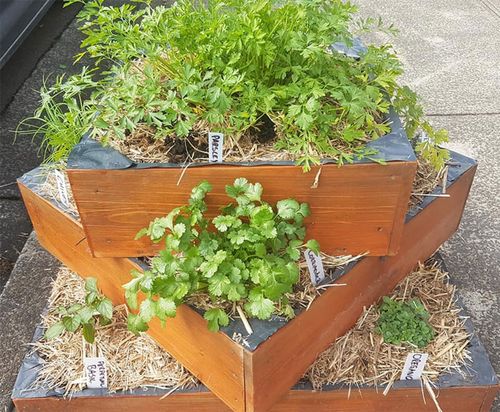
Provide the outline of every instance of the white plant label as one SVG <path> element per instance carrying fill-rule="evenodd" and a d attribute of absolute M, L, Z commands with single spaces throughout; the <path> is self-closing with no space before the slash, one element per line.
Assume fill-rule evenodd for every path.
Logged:
<path fill-rule="evenodd" d="M 224 136 L 222 133 L 210 132 L 208 133 L 209 147 L 209 162 L 222 162 L 223 158 L 223 150 Z"/>
<path fill-rule="evenodd" d="M 416 380 L 420 379 L 428 358 L 428 353 L 409 353 L 406 359 L 404 367 L 401 376 L 400 380 Z"/>
<path fill-rule="evenodd" d="M 60 201 L 67 207 L 71 206 L 70 205 L 65 178 L 63 174 L 63 173 L 58 170 L 53 171 L 55 174 L 57 185 Z"/>
<path fill-rule="evenodd" d="M 320 282 L 324 280 L 325 276 L 322 260 L 321 256 L 317 255 L 310 249 L 305 249 L 304 255 L 306 260 L 310 275 L 311 280 L 314 286 L 317 286 Z"/>
<path fill-rule="evenodd" d="M 90 388 L 107 388 L 107 376 L 106 361 L 104 357 L 89 357 L 84 359 L 84 365 L 86 377 L 87 387 Z"/>

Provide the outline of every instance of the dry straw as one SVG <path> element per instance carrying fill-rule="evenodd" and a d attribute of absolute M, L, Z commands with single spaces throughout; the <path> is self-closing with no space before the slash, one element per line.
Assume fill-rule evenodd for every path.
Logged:
<path fill-rule="evenodd" d="M 63 164 L 55 164 L 57 165 L 52 165 L 41 168 L 41 173 L 45 179 L 38 189 L 38 193 L 45 198 L 54 201 L 63 206 L 66 212 L 68 212 L 74 216 L 79 220 L 79 216 L 75 201 L 74 200 L 66 171 L 66 166 Z M 67 198 L 64 202 L 61 190 L 65 190 Z"/>
<path fill-rule="evenodd" d="M 91 345 L 85 342 L 80 331 L 76 333 L 65 333 L 52 341 L 41 340 L 34 344 L 34 348 L 42 358 L 44 363 L 35 385 L 47 388 L 64 388 L 66 395 L 85 387 L 83 358 L 91 356 L 103 356 L 107 359 L 108 379 L 108 387 L 110 391 L 126 390 L 142 387 L 152 387 L 165 388 L 194 386 L 197 382 L 174 358 L 167 353 L 146 334 L 136 336 L 127 330 L 126 309 L 123 305 L 114 308 L 113 322 L 109 325 L 97 328 L 95 344 Z M 44 326 L 50 326 L 61 319 L 57 311 L 58 306 L 68 306 L 77 302 L 84 302 L 85 293 L 84 283 L 79 276 L 65 268 L 61 268 L 54 283 L 47 316 L 43 320 Z"/>
<path fill-rule="evenodd" d="M 448 166 L 443 167 L 439 172 L 428 162 L 420 158 L 417 163 L 417 169 L 413 185 L 412 192 L 409 203 L 409 208 L 417 207 L 422 202 L 423 198 L 430 195 L 436 187 L 441 186 L 442 188 L 442 193 L 436 196 L 446 196 L 446 183 L 448 170 Z"/>
<path fill-rule="evenodd" d="M 364 311 L 354 328 L 336 340 L 332 346 L 322 353 L 305 375 L 316 390 L 328 384 L 342 383 L 355 386 L 362 385 L 370 385 L 385 386 L 387 391 L 400 376 L 408 352 L 422 351 L 430 355 L 423 374 L 426 381 L 435 381 L 439 375 L 448 372 L 462 372 L 461 366 L 471 360 L 468 350 L 469 336 L 464 327 L 465 318 L 459 316 L 460 309 L 455 306 L 455 286 L 448 284 L 448 276 L 435 265 L 429 267 L 421 266 L 399 284 L 390 296 L 397 301 L 405 301 L 415 298 L 419 298 L 430 315 L 429 323 L 435 329 L 435 338 L 427 347 L 419 349 L 409 344 L 394 345 L 384 344 L 383 339 L 375 330 L 379 316 L 377 306 L 373 305 Z"/>
<path fill-rule="evenodd" d="M 108 362 L 108 378 L 110 391 L 125 390 L 141 387 L 179 388 L 198 385 L 198 381 L 150 338 L 146 335 L 135 336 L 126 330 L 126 309 L 122 306 L 116 308 L 112 325 L 98 328 L 94 345 L 85 344 L 80 333 L 67 333 L 51 341 L 42 340 L 34 344 L 44 363 L 36 384 L 48 388 L 64 388 L 67 395 L 84 387 L 83 370 L 83 356 L 104 355 Z M 365 310 L 355 326 L 320 355 L 304 376 L 318 391 L 327 384 L 342 383 L 356 387 L 360 385 L 375 385 L 385 388 L 384 393 L 388 392 L 394 382 L 399 378 L 407 354 L 417 349 L 408 344 L 392 345 L 383 343 L 383 339 L 374 331 L 378 320 L 377 305 Z M 392 295 L 395 300 L 420 299 L 430 314 L 429 322 L 436 331 L 435 339 L 423 350 L 429 354 L 429 360 L 424 371 L 423 384 L 440 410 L 431 386 L 440 374 L 453 371 L 462 373 L 461 367 L 471 359 L 467 349 L 469 337 L 463 326 L 465 319 L 459 316 L 459 310 L 454 303 L 455 287 L 449 284 L 447 274 L 435 266 L 421 266 L 397 286 Z M 57 276 L 50 301 L 49 313 L 43 321 L 48 326 L 60 320 L 55 308 L 83 301 L 85 293 L 83 280 L 63 267 Z"/>

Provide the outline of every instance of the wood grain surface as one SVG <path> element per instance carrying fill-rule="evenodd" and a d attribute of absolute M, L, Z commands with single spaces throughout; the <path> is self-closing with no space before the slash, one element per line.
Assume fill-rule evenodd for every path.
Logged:
<path fill-rule="evenodd" d="M 399 412 L 403 411 L 420 412 L 436 412 L 436 407 L 430 397 L 419 388 L 391 389 L 386 397 L 380 390 L 362 388 L 350 391 L 341 389 L 318 392 L 299 390 L 292 390 L 277 404 L 272 408 L 270 412 Z M 120 396 L 86 397 L 69 399 L 55 398 L 17 398 L 14 402 L 18 412 L 136 412 L 140 411 L 155 412 L 227 412 L 231 410 L 212 394 L 208 392 L 188 393 L 174 393 L 162 399 L 151 396 Z M 437 389 L 438 402 L 444 412 L 488 412 L 499 389 L 497 385 L 490 386 L 468 386 Z"/>
<path fill-rule="evenodd" d="M 193 167 L 185 169 L 166 168 L 112 170 L 68 170 L 68 175 L 86 235 L 94 256 L 105 257 L 127 257 L 151 255 L 159 247 L 144 238 L 136 242 L 133 237 L 141 228 L 146 227 L 153 218 L 165 215 L 174 208 L 187 203 L 191 189 L 202 181 L 207 179 L 213 186 L 213 191 L 208 195 L 209 215 L 213 216 L 230 200 L 225 194 L 225 185 L 232 184 L 235 178 L 245 177 L 252 182 L 260 182 L 264 188 L 264 199 L 273 204 L 284 198 L 294 198 L 299 201 L 309 203 L 312 213 L 306 221 L 308 238 L 319 240 L 323 251 L 330 255 L 368 253 L 373 256 L 394 255 L 398 250 L 408 201 L 416 168 L 416 162 L 390 162 L 386 165 L 370 164 L 345 165 L 341 167 L 331 164 L 317 167 L 306 174 L 297 166 L 215 166 Z M 318 188 L 311 187 L 320 169 Z"/>

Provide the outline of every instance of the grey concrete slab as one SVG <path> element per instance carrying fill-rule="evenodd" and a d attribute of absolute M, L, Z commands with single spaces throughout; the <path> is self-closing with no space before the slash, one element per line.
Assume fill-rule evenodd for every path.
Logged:
<path fill-rule="evenodd" d="M 51 281 L 59 266 L 59 262 L 40 247 L 34 234 L 27 242 L 14 268 L 11 276 L 3 292 L 0 296 L 0 351 L 2 358 L 0 365 L 0 411 L 9 410 L 10 404 L 10 396 L 21 360 L 29 348 L 25 345 L 31 341 L 36 325 L 40 320 L 40 315 L 45 307 L 51 288 Z"/>
<path fill-rule="evenodd" d="M 440 0 L 422 0 L 417 2 L 409 0 L 388 1 L 372 0 L 355 0 L 363 15 L 381 16 L 385 23 L 393 23 L 401 31 L 395 39 L 385 35 L 378 35 L 374 38 L 384 41 L 388 40 L 395 45 L 395 49 L 402 60 L 406 71 L 404 80 L 422 96 L 427 112 L 443 114 L 454 113 L 500 113 L 500 0 Z"/>
<path fill-rule="evenodd" d="M 16 178 L 40 164 L 42 157 L 39 152 L 40 140 L 33 141 L 28 137 L 19 136 L 15 141 L 15 131 L 20 121 L 32 115 L 39 104 L 39 91 L 45 80 L 49 83 L 51 78 L 65 73 L 69 74 L 79 72 L 82 64 L 73 65 L 74 56 L 80 51 L 79 47 L 82 37 L 74 21 L 63 33 L 59 40 L 44 56 L 38 63 L 30 77 L 26 80 L 9 105 L 0 116 L 0 165 L 0 197 L 18 195 L 17 187 L 12 184 Z"/>
<path fill-rule="evenodd" d="M 471 315 L 474 327 L 489 353 L 492 364 L 497 374 L 500 374 L 500 324 L 498 317 L 500 309 L 500 164 L 499 145 L 500 116 L 440 116 L 431 118 L 434 126 L 447 128 L 453 140 L 448 147 L 477 159 L 479 164 L 475 179 L 459 230 L 441 249 L 449 270 L 454 279 L 467 310 Z M 494 411 L 500 411 L 500 400 L 496 401 Z"/>

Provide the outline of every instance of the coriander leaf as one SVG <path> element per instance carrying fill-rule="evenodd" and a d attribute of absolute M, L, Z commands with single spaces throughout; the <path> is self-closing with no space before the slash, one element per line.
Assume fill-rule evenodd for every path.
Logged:
<path fill-rule="evenodd" d="M 155 306 L 156 306 L 155 302 L 150 299 L 146 299 L 141 302 L 140 307 L 140 316 L 142 320 L 146 323 L 150 321 L 155 314 L 156 310 Z"/>
<path fill-rule="evenodd" d="M 146 322 L 139 316 L 135 314 L 131 313 L 128 314 L 127 322 L 128 330 L 129 330 L 135 334 L 139 334 L 139 332 L 144 332 L 148 330 L 148 326 Z"/>
<path fill-rule="evenodd" d="M 212 190 L 212 186 L 206 181 L 202 181 L 202 182 L 192 189 L 190 200 L 190 204 L 192 202 L 197 202 L 201 201 L 205 198 L 206 194 Z"/>
<path fill-rule="evenodd" d="M 256 293 L 251 292 L 249 296 L 249 301 L 244 305 L 245 309 L 251 316 L 256 317 L 262 320 L 265 320 L 270 318 L 275 309 L 273 302 L 269 299 L 265 298 L 262 294 Z"/>
<path fill-rule="evenodd" d="M 263 192 L 263 188 L 261 184 L 260 183 L 256 183 L 254 184 L 249 184 L 249 185 L 246 191 L 246 195 L 250 201 L 254 202 L 255 201 L 260 201 Z"/>
<path fill-rule="evenodd" d="M 300 208 L 299 204 L 296 200 L 292 199 L 285 199 L 287 200 L 282 200 L 277 203 L 277 205 L 278 215 L 282 218 L 286 220 L 289 220 L 295 217 L 295 216 L 298 212 Z"/>
<path fill-rule="evenodd" d="M 126 303 L 131 310 L 136 310 L 138 306 L 137 295 L 137 291 L 126 289 L 125 294 Z"/>
<path fill-rule="evenodd" d="M 167 298 L 162 298 L 162 297 L 158 299 L 157 304 L 157 310 L 158 316 L 161 320 L 162 319 L 166 317 L 175 317 L 176 313 L 176 306 L 175 302 L 171 299 Z"/>
<path fill-rule="evenodd" d="M 221 326 L 227 326 L 229 323 L 229 318 L 227 314 L 221 309 L 217 308 L 213 308 L 205 311 L 204 317 L 208 322 L 208 327 L 210 331 L 215 332 L 219 331 Z"/>
<path fill-rule="evenodd" d="M 265 223 L 266 222 L 273 220 L 274 216 L 274 215 L 273 211 L 271 207 L 267 205 L 262 205 L 252 210 L 250 216 L 252 225 L 259 226 Z"/>
<path fill-rule="evenodd" d="M 305 245 L 306 248 L 311 250 L 312 251 L 317 255 L 321 254 L 320 253 L 320 247 L 319 243 L 315 240 L 313 239 L 311 239 L 307 241 Z"/>
<path fill-rule="evenodd" d="M 148 228 L 142 228 L 135 236 L 134 240 L 138 240 L 144 236 L 148 234 Z"/>
<path fill-rule="evenodd" d="M 241 226 L 242 223 L 241 220 L 234 216 L 224 216 L 220 215 L 213 219 L 212 221 L 214 225 L 218 230 L 220 232 L 225 232 L 231 227 L 235 228 Z"/>
<path fill-rule="evenodd" d="M 177 225 L 176 223 L 172 231 L 173 233 L 176 237 L 180 237 L 184 234 L 186 230 L 186 226 L 182 223 L 178 223 Z"/>
<path fill-rule="evenodd" d="M 209 284 L 208 289 L 211 294 L 215 296 L 220 296 L 225 292 L 227 288 L 231 283 L 230 279 L 226 276 L 221 274 L 216 274 L 218 275 L 215 275 L 209 279 Z"/>

